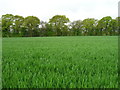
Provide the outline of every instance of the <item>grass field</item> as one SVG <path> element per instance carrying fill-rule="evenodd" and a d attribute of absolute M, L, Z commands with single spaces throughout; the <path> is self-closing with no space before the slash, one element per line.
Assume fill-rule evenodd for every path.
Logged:
<path fill-rule="evenodd" d="M 2 54 L 3 58 L 2 67 L 2 84 L 4 88 L 57 88 L 117 88 L 118 86 L 117 66 L 118 58 L 118 37 L 116 36 L 77 36 L 79 37 L 72 36 L 74 37 L 39 37 L 9 38 L 3 38 L 3 50 Z"/>

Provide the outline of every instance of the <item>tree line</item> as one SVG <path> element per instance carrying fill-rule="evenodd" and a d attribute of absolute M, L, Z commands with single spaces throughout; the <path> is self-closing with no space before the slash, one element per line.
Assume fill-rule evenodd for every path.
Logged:
<path fill-rule="evenodd" d="M 2 15 L 2 19 L 0 19 L 0 23 L 2 27 L 2 36 L 5 37 L 34 37 L 51 36 L 108 36 L 113 36 L 118 35 L 119 27 L 120 27 L 119 20 L 120 22 L 120 17 L 116 17 L 115 19 L 112 19 L 111 16 L 107 16 L 102 18 L 103 19 L 98 20 L 93 18 L 88 18 L 83 20 L 79 20 L 73 21 L 72 22 L 64 15 L 56 15 L 54 16 L 47 22 L 40 20 L 38 17 L 34 16 L 28 16 L 24 18 L 23 16 L 8 14 L 4 14 L 6 15 Z"/>

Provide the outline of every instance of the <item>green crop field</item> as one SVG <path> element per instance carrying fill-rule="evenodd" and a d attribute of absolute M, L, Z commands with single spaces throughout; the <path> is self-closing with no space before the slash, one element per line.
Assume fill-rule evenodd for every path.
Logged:
<path fill-rule="evenodd" d="M 3 38 L 2 59 L 2 84 L 3 88 L 117 88 L 118 86 L 117 61 L 118 63 L 118 37 L 116 36 L 71 36 L 69 37 L 31 37 L 9 38 Z"/>

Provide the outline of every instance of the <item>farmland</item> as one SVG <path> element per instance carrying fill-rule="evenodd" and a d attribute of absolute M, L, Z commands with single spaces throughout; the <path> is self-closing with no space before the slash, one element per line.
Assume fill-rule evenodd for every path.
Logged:
<path fill-rule="evenodd" d="M 71 36 L 69 37 L 29 37 L 7 38 L 3 38 L 2 49 L 2 84 L 4 88 L 117 88 L 118 86 L 117 68 L 118 52 L 118 40 L 117 36 Z"/>

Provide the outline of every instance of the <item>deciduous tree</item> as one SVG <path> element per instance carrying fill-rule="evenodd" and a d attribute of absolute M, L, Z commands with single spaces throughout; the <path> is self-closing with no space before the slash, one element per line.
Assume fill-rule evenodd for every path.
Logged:
<path fill-rule="evenodd" d="M 38 18 L 34 16 L 29 16 L 25 18 L 24 21 L 24 27 L 25 27 L 27 32 L 27 36 L 33 37 L 31 36 L 36 36 L 35 30 L 38 30 L 39 28 L 40 22 L 39 18 Z"/>
<path fill-rule="evenodd" d="M 14 33 L 13 31 L 13 36 L 22 36 L 23 32 L 22 31 L 24 21 L 24 17 L 17 15 L 14 16 L 13 26 L 14 30 L 13 29 Z"/>
<path fill-rule="evenodd" d="M 53 31 L 55 31 L 57 36 L 59 36 L 64 35 L 67 30 L 67 25 L 64 25 L 70 21 L 69 18 L 68 18 L 64 15 L 56 15 L 52 17 L 49 21 L 49 22 L 52 26 L 53 27 Z"/>
<path fill-rule="evenodd" d="M 13 25 L 14 15 L 10 14 L 5 14 L 7 15 L 2 15 L 2 33 L 3 31 L 2 35 L 4 36 L 8 36 L 7 37 L 11 36 L 11 34 L 13 30 Z"/>
<path fill-rule="evenodd" d="M 90 36 L 94 35 L 95 31 L 96 23 L 97 20 L 93 18 L 86 18 L 88 19 L 84 19 L 82 23 L 84 25 L 82 26 L 84 35 L 89 35 Z"/>
<path fill-rule="evenodd" d="M 83 31 L 82 30 L 82 20 L 76 20 L 78 21 L 74 21 L 70 23 L 69 27 L 71 27 L 70 30 L 72 34 L 73 35 L 77 36 L 82 35 Z"/>

